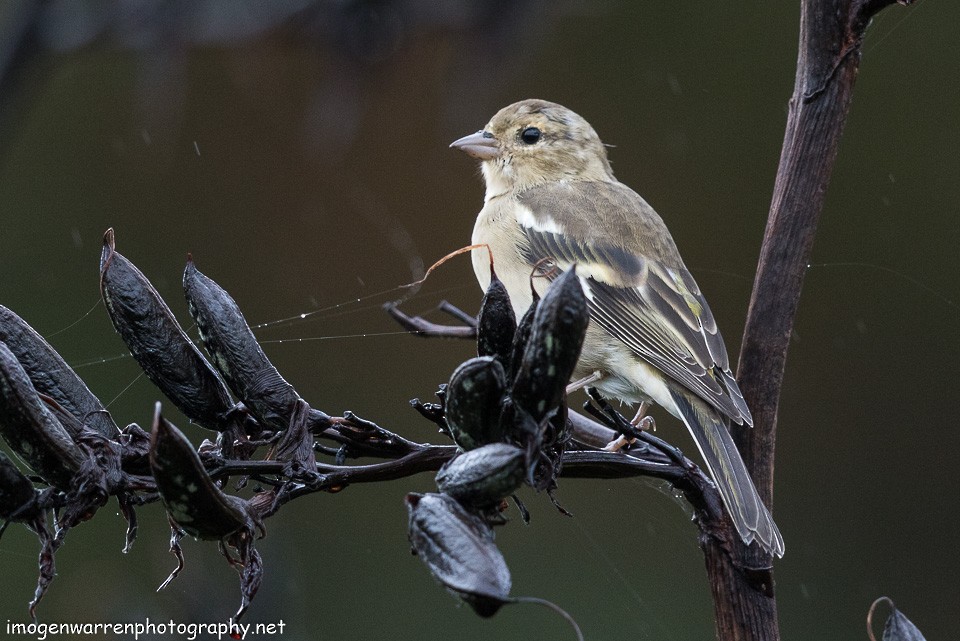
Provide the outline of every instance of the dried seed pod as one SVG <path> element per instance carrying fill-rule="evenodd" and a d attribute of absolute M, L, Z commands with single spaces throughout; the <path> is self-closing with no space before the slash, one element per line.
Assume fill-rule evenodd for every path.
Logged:
<path fill-rule="evenodd" d="M 0 340 L 6 344 L 25 370 L 37 392 L 51 398 L 85 425 L 107 438 L 116 439 L 120 430 L 100 401 L 49 343 L 18 315 L 0 304 Z"/>
<path fill-rule="evenodd" d="M 183 284 L 190 313 L 198 326 L 203 344 L 224 379 L 233 391 L 262 423 L 278 430 L 284 430 L 289 423 L 295 403 L 301 399 L 291 384 L 285 381 L 263 352 L 235 301 L 223 288 L 200 272 L 189 257 L 184 273 Z"/>
<path fill-rule="evenodd" d="M 451 496 L 465 505 L 481 508 L 495 504 L 518 489 L 523 482 L 526 472 L 524 451 L 517 447 L 503 443 L 492 443 L 462 454 L 447 463 L 435 477 L 439 491 Z"/>
<path fill-rule="evenodd" d="M 234 407 L 229 392 L 215 371 L 182 329 L 165 302 L 146 277 L 127 259 L 115 251 L 114 234 L 111 228 L 105 233 L 101 261 L 101 291 L 103 300 L 114 326 L 147 376 L 190 420 L 208 429 L 217 430 L 222 428 L 225 415 Z"/>
<path fill-rule="evenodd" d="M 466 450 L 474 449 L 484 444 L 499 441 L 502 435 L 499 428 L 500 420 L 500 407 L 506 387 L 506 380 L 503 367 L 495 358 L 487 356 L 474 358 L 462 363 L 453 373 L 446 389 L 445 408 L 446 421 L 454 441 L 462 448 Z"/>
<path fill-rule="evenodd" d="M 73 477 L 80 469 L 86 458 L 66 431 L 38 396 L 23 368 L 5 343 L 0 342 L 0 434 L 13 450 L 30 468 L 51 485 L 65 491 L 70 490 Z"/>
<path fill-rule="evenodd" d="M 538 424 L 555 408 L 559 406 L 565 397 L 565 390 L 579 358 L 589 320 L 588 304 L 573 266 L 553 282 L 538 306 L 533 321 L 530 337 L 525 347 L 511 393 L 514 402 L 527 411 Z"/>
<path fill-rule="evenodd" d="M 483 299 L 478 317 L 477 337 L 478 351 L 478 356 L 494 356 L 505 366 L 509 366 L 512 350 L 512 346 L 517 327 L 517 320 L 506 288 L 491 267 L 491 280 Z"/>
<path fill-rule="evenodd" d="M 159 401 L 156 405 L 151 435 L 150 466 L 161 497 L 171 519 L 187 533 L 197 538 L 219 540 L 241 529 L 253 530 L 256 526 L 256 521 L 246 502 L 236 497 L 226 495 L 214 484 L 193 447 L 182 433 L 161 415 L 161 406 Z"/>
<path fill-rule="evenodd" d="M 509 366 L 507 369 L 507 376 L 508 380 L 514 380 L 520 367 L 524 353 L 532 332 L 533 324 L 535 315 L 540 303 L 540 298 L 537 292 L 533 290 L 533 302 L 523 315 L 518 322 L 511 347 Z"/>
<path fill-rule="evenodd" d="M 37 494 L 31 482 L 6 455 L 1 449 L 0 451 L 0 520 L 10 519 L 34 500 Z M 32 511 L 29 516 L 34 516 Z"/>
<path fill-rule="evenodd" d="M 442 494 L 411 494 L 406 497 L 409 519 L 408 535 L 413 550 L 428 567 L 436 579 L 446 588 L 464 600 L 482 617 L 490 617 L 503 605 L 510 602 L 511 577 L 505 561 L 495 544 L 492 528 L 482 519 L 468 511 L 452 497 Z"/>
<path fill-rule="evenodd" d="M 903 614 L 889 597 L 883 596 L 876 599 L 869 608 L 866 619 L 868 634 L 871 641 L 875 641 L 873 617 L 878 605 L 885 603 L 891 611 L 883 626 L 882 641 L 925 641 L 925 637 L 916 625 Z"/>

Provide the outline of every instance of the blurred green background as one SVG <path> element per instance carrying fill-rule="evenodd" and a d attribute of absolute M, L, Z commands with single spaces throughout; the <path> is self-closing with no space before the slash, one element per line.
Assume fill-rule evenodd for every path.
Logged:
<path fill-rule="evenodd" d="M 109 407 L 118 423 L 147 424 L 158 392 L 137 370 L 99 303 L 97 276 L 102 233 L 114 226 L 119 250 L 146 272 L 183 322 L 188 319 L 179 284 L 186 253 L 233 294 L 253 326 L 316 311 L 305 320 L 257 328 L 268 355 L 311 404 L 332 414 L 350 409 L 419 441 L 439 438 L 406 402 L 428 397 L 473 350 L 468 342 L 426 341 L 403 335 L 379 308 L 432 262 L 467 242 L 484 193 L 475 163 L 446 145 L 480 128 L 499 107 L 530 96 L 560 101 L 588 119 L 607 143 L 617 176 L 645 196 L 664 217 L 736 354 L 769 202 L 795 66 L 799 11 L 797 2 L 692 3 L 395 1 L 101 2 L 75 0 L 0 4 L 0 300 L 45 334 Z M 775 570 L 784 639 L 865 639 L 864 616 L 873 598 L 888 594 L 931 640 L 960 638 L 958 361 L 960 357 L 960 185 L 960 49 L 958 4 L 926 1 L 885 11 L 868 30 L 861 71 L 797 319 L 781 405 L 775 514 L 788 548 Z M 433 487 L 427 476 L 300 499 L 269 520 L 260 549 L 267 572 L 247 621 L 285 621 L 291 638 L 352 639 L 572 639 L 560 618 L 532 606 L 509 607 L 487 622 L 453 601 L 408 551 L 403 495 Z M 561 517 L 544 496 L 523 495 L 534 516 L 528 528 L 516 521 L 498 531 L 498 541 L 513 572 L 514 594 L 550 598 L 577 618 L 588 639 L 708 639 L 713 637 L 712 608 L 694 527 L 670 492 L 641 481 L 567 481 L 557 496 L 576 518 Z M 174 565 L 161 506 L 142 508 L 140 536 L 132 552 L 121 555 L 124 525 L 113 503 L 71 533 L 57 558 L 59 575 L 39 610 L 43 621 L 215 621 L 229 616 L 240 602 L 237 578 L 210 543 L 185 542 L 186 571 L 161 594 L 154 591 Z M 0 542 L 0 620 L 24 621 L 36 578 L 37 543 L 22 526 L 12 526 Z M 427 314 L 445 297 L 473 313 L 481 298 L 466 257 L 442 267 L 404 308 Z M 694 453 L 683 428 L 660 413 L 660 434 Z M 166 403 L 166 413 L 197 443 L 206 436 Z"/>

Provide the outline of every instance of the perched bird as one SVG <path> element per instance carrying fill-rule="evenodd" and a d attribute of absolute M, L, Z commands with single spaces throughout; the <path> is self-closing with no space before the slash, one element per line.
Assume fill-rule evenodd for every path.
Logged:
<path fill-rule="evenodd" d="M 542 100 L 525 100 L 501 109 L 482 130 L 453 142 L 451 146 L 481 160 L 486 192 L 473 232 L 473 243 L 489 245 L 498 275 L 506 286 L 518 317 L 532 304 L 531 275 L 547 258 L 554 269 L 565 270 L 574 264 L 590 304 L 590 324 L 574 378 L 588 378 L 603 396 L 629 403 L 657 403 L 687 425 L 744 543 L 756 541 L 771 554 L 784 555 L 783 539 L 759 495 L 728 431 L 729 421 L 752 426 L 751 414 L 730 369 L 728 354 L 707 302 L 681 259 L 671 235 L 657 213 L 644 199 L 614 177 L 603 143 L 589 123 L 566 107 Z M 473 267 L 484 290 L 491 279 L 486 250 L 474 250 Z M 548 279 L 532 279 L 539 291 L 547 289 Z"/>

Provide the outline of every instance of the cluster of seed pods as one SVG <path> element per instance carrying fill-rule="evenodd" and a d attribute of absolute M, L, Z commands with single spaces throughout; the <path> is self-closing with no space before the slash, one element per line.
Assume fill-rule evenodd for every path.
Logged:
<path fill-rule="evenodd" d="M 511 577 L 503 556 L 495 544 L 493 526 L 504 522 L 500 513 L 507 499 L 525 483 L 537 490 L 554 490 L 564 448 L 568 440 L 565 390 L 577 362 L 588 323 L 587 301 L 573 269 L 557 277 L 542 300 L 536 300 L 518 324 L 504 286 L 493 273 L 478 319 L 478 356 L 458 366 L 441 395 L 446 428 L 462 452 L 442 468 L 436 478 L 439 493 L 407 495 L 411 547 L 441 584 L 469 604 L 482 617 L 492 616 L 502 605 L 523 600 L 510 596 Z"/>
<path fill-rule="evenodd" d="M 121 430 L 98 399 L 52 347 L 19 316 L 0 306 L 0 435 L 39 481 L 40 489 L 7 456 L 0 456 L 0 519 L 24 523 L 38 534 L 43 544 L 40 581 L 30 608 L 31 617 L 54 575 L 53 556 L 68 530 L 94 514 L 110 496 L 116 496 L 128 521 L 127 550 L 137 534 L 134 506 L 159 497 L 167 510 L 173 530 L 171 546 L 181 562 L 166 582 L 176 576 L 183 564 L 178 542 L 184 534 L 220 542 L 223 553 L 241 575 L 242 603 L 234 618 L 243 615 L 261 582 L 262 563 L 252 541 L 263 534 L 262 515 L 271 511 L 275 490 L 261 492 L 248 499 L 226 494 L 208 472 L 209 461 L 248 459 L 264 441 L 274 445 L 268 458 L 283 463 L 291 479 L 317 476 L 312 434 L 328 426 L 329 416 L 308 406 L 267 359 L 231 296 L 188 261 L 183 282 L 191 316 L 201 331 L 201 342 L 209 361 L 189 338 L 157 291 L 132 263 L 116 251 L 112 229 L 105 234 L 100 269 L 101 294 L 112 323 L 149 379 L 194 423 L 217 433 L 217 443 L 204 451 L 204 460 L 179 429 L 163 417 L 157 402 L 150 434 L 133 424 Z M 55 537 L 50 535 L 46 513 L 56 508 Z"/>
<path fill-rule="evenodd" d="M 114 232 L 106 231 L 100 263 L 100 289 L 109 319 L 146 375 L 189 420 L 213 434 L 198 450 L 163 414 L 158 401 L 149 433 L 133 423 L 121 429 L 107 410 L 57 352 L 20 317 L 0 305 L 0 435 L 23 465 L 0 453 L 0 520 L 25 524 L 41 540 L 40 577 L 29 609 L 31 617 L 55 574 L 54 557 L 69 530 L 90 518 L 114 496 L 128 522 L 125 551 L 134 543 L 137 527 L 135 506 L 161 499 L 171 524 L 171 548 L 179 563 L 161 587 L 166 586 L 184 567 L 180 539 L 185 535 L 219 542 L 221 552 L 240 574 L 242 600 L 234 621 L 246 612 L 261 583 L 263 564 L 253 542 L 264 534 L 263 520 L 288 499 L 324 486 L 353 468 L 342 466 L 344 452 L 396 458 L 426 453 L 425 464 L 449 459 L 454 447 L 415 444 L 350 414 L 338 419 L 310 407 L 267 359 L 232 297 L 188 259 L 182 282 L 191 318 L 199 330 L 201 351 L 185 332 L 161 296 L 134 264 L 116 251 Z M 410 544 L 441 584 L 467 601 L 482 616 L 492 616 L 503 604 L 523 600 L 510 596 L 510 573 L 494 541 L 492 525 L 503 523 L 504 502 L 524 484 L 552 493 L 568 438 L 564 390 L 578 358 L 587 325 L 587 304 L 574 270 L 559 276 L 546 294 L 517 322 L 504 286 L 494 275 L 478 319 L 478 356 L 456 368 L 433 416 L 459 447 L 437 475 L 438 493 L 407 496 Z M 226 493 L 217 473 L 229 464 L 269 470 L 277 482 L 244 498 Z M 336 465 L 317 466 L 317 436 L 340 442 Z M 264 446 L 270 448 L 264 459 L 252 458 Z"/>

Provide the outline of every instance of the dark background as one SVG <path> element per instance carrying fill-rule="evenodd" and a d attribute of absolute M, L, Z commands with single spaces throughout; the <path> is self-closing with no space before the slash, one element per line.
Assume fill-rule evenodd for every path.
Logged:
<path fill-rule="evenodd" d="M 473 349 L 468 342 L 426 341 L 400 334 L 379 307 L 442 255 L 467 243 L 484 192 L 473 160 L 446 148 L 452 140 L 480 128 L 499 107 L 530 96 L 562 102 L 588 119 L 607 143 L 617 176 L 645 196 L 663 215 L 736 354 L 769 201 L 795 69 L 798 2 L 684 3 L 572 2 L 207 2 L 10 2 L 0 7 L 0 299 L 48 337 L 122 423 L 147 425 L 158 391 L 142 376 L 98 303 L 98 262 L 103 231 L 115 227 L 118 249 L 143 270 L 188 325 L 179 283 L 186 253 L 233 294 L 253 326 L 320 310 L 308 319 L 256 329 L 270 358 L 311 404 L 333 414 L 349 408 L 418 441 L 440 438 L 406 404 L 411 397 L 426 398 Z M 801 303 L 781 401 L 775 514 L 788 550 L 775 567 L 782 629 L 786 639 L 863 639 L 865 611 L 874 598 L 888 594 L 930 639 L 960 638 L 957 371 L 960 349 L 960 289 L 956 259 L 960 235 L 960 90 L 956 3 L 922 2 L 884 11 L 868 32 L 860 76 Z M 512 607 L 485 622 L 444 593 L 407 549 L 403 495 L 433 488 L 426 476 L 296 500 L 267 522 L 268 537 L 259 543 L 267 574 L 247 621 L 285 621 L 292 639 L 423 639 L 453 633 L 460 639 L 572 639 L 560 618 L 532 606 Z M 712 639 L 712 607 L 693 525 L 670 492 L 641 481 L 564 481 L 557 496 L 576 518 L 562 518 L 542 495 L 524 494 L 534 521 L 500 528 L 497 539 L 513 572 L 514 594 L 550 598 L 572 613 L 589 639 Z M 59 575 L 39 610 L 43 621 L 213 621 L 226 618 L 239 604 L 238 580 L 211 543 L 186 542 L 187 569 L 166 591 L 153 592 L 173 567 L 161 506 L 142 508 L 140 537 L 131 553 L 121 555 L 124 525 L 113 503 L 70 535 L 57 558 Z M 23 527 L 13 526 L 0 541 L 0 620 L 24 621 L 36 578 L 37 543 Z M 464 256 L 441 268 L 404 309 L 425 314 L 445 297 L 473 313 L 481 295 Z M 695 453 L 679 423 L 660 414 L 660 434 Z M 196 444 L 207 435 L 166 404 L 166 411 Z"/>

